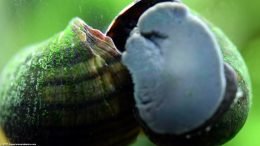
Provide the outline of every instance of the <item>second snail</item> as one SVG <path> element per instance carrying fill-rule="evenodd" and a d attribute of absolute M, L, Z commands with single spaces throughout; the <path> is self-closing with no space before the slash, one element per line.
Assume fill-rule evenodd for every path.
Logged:
<path fill-rule="evenodd" d="M 243 126 L 247 118 L 251 103 L 251 86 L 246 66 L 241 56 L 236 48 L 220 30 L 209 22 L 191 10 L 184 4 L 178 1 L 164 0 L 141 0 L 134 3 L 118 15 L 108 29 L 106 35 L 88 25 L 79 18 L 73 19 L 65 30 L 46 41 L 42 43 L 23 50 L 12 59 L 2 72 L 0 80 L 0 125 L 2 133 L 10 143 L 35 143 L 39 145 L 73 145 L 100 146 L 127 146 L 133 142 L 141 129 L 153 143 L 159 146 L 217 146 L 222 145 L 234 137 Z"/>

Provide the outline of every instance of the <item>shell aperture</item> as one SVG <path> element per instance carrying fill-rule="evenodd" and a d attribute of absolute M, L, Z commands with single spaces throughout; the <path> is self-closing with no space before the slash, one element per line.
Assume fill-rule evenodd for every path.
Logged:
<path fill-rule="evenodd" d="M 119 14 L 110 25 L 108 29 L 107 30 L 106 34 L 113 39 L 114 42 L 116 47 L 122 52 L 125 50 L 125 45 L 126 41 L 129 36 L 131 31 L 136 25 L 139 18 L 146 10 L 155 5 L 162 2 L 166 2 L 168 1 L 175 2 L 179 2 L 179 0 L 137 0 L 121 11 Z"/>

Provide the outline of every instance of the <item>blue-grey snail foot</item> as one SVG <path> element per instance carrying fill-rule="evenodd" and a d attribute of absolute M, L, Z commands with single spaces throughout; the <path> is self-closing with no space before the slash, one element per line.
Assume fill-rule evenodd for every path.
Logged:
<path fill-rule="evenodd" d="M 133 78 L 136 107 L 136 112 L 145 131 L 152 141 L 161 146 L 170 146 L 174 144 L 184 146 L 213 146 L 222 144 L 231 138 L 237 133 L 244 123 L 247 116 L 239 113 L 248 114 L 242 110 L 247 110 L 247 102 L 245 98 L 236 98 L 238 90 L 237 81 L 238 76 L 232 67 L 225 63 L 218 43 L 214 35 L 206 23 L 193 14 L 185 5 L 177 3 L 165 2 L 157 5 L 147 10 L 140 18 L 135 29 L 132 32 L 126 43 L 126 50 L 122 56 L 123 63 L 129 70 Z"/>
<path fill-rule="evenodd" d="M 132 76 L 134 84 L 135 96 L 136 105 L 143 120 L 145 120 L 150 128 L 159 133 L 163 133 L 180 134 L 192 130 L 202 124 L 214 114 L 223 99 L 226 86 L 226 81 L 224 73 L 224 64 L 220 49 L 213 35 L 207 26 L 200 20 L 191 14 L 186 6 L 176 3 L 166 2 L 157 5 L 146 12 L 140 17 L 137 27 L 132 33 L 126 44 L 126 52 L 123 53 L 122 58 L 123 62 L 129 70 Z"/>

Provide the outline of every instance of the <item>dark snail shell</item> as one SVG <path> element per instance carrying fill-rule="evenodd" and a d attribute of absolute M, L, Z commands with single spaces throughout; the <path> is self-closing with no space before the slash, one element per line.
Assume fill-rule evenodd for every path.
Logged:
<path fill-rule="evenodd" d="M 38 145 L 77 145 L 100 146 L 121 146 L 126 145 L 132 141 L 137 135 L 139 131 L 137 124 L 132 113 L 133 103 L 133 98 L 132 83 L 127 70 L 120 62 L 121 55 L 115 47 L 111 39 L 105 36 L 97 30 L 91 28 L 78 18 L 74 18 L 64 31 L 45 42 L 31 47 L 18 54 L 6 67 L 1 75 L 0 104 L 0 124 L 6 136 L 11 143 L 34 143 Z"/>
<path fill-rule="evenodd" d="M 151 121 L 145 121 L 140 114 L 137 102 L 136 100 L 136 116 L 149 139 L 159 146 L 170 146 L 174 145 L 181 146 L 215 146 L 223 144 L 234 137 L 243 126 L 247 118 L 251 102 L 251 88 L 250 81 L 246 66 L 241 56 L 236 48 L 228 38 L 217 28 L 199 16 L 196 16 L 207 24 L 212 32 L 220 48 L 221 53 L 223 57 L 224 75 L 226 81 L 226 85 L 224 97 L 218 108 L 213 115 L 202 124 L 196 128 L 180 134 L 173 134 L 169 133 L 163 134 L 157 132 L 148 126 L 147 122 L 153 122 Z M 111 36 L 115 41 L 116 46 L 122 51 L 127 51 L 125 47 L 127 41 L 131 43 L 130 39 L 136 37 L 135 34 L 142 35 L 146 40 L 152 41 L 157 38 L 161 40 L 166 37 L 154 32 L 147 34 L 137 31 L 141 30 L 137 24 L 141 16 L 145 17 L 143 13 L 146 13 L 147 10 L 156 4 L 164 1 L 156 0 L 158 1 L 148 0 L 141 0 L 123 11 L 113 22 L 107 32 L 107 35 Z M 125 64 L 131 73 L 131 67 L 126 60 Z M 139 50 L 141 46 L 137 44 L 131 45 L 131 44 L 127 46 L 137 46 Z M 155 46 L 161 46 L 154 41 Z M 132 78 L 138 78 L 136 76 L 132 75 Z M 142 59 L 136 61 L 141 63 Z M 149 104 L 150 101 L 143 101 Z M 137 87 L 135 79 L 133 79 L 135 84 Z M 143 66 L 144 69 L 149 67 Z M 148 72 L 145 77 L 149 76 Z M 202 102 L 200 106 L 204 106 Z M 138 57 L 132 57 L 136 59 Z M 133 31 L 134 28 L 137 29 Z M 134 61 L 133 59 L 129 61 Z M 132 36 L 129 34 L 132 33 Z"/>

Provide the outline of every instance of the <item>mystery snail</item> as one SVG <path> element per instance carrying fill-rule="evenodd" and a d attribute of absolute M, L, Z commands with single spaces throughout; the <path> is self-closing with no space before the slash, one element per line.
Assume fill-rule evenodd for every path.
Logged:
<path fill-rule="evenodd" d="M 6 136 L 13 143 L 34 143 L 38 145 L 79 145 L 104 146 L 119 146 L 126 145 L 133 140 L 137 136 L 139 129 L 132 113 L 134 103 L 132 87 L 131 79 L 126 69 L 121 63 L 120 58 L 121 54 L 116 49 L 111 39 L 103 35 L 100 31 L 93 29 L 87 25 L 79 18 L 73 19 L 65 30 L 42 44 L 28 48 L 16 56 L 6 67 L 1 76 L 0 107 L 0 124 Z"/>
<path fill-rule="evenodd" d="M 23 50 L 8 64 L 1 74 L 0 83 L 0 126 L 5 136 L 10 142 L 17 143 L 27 142 L 42 145 L 77 145 L 100 146 L 122 146 L 127 145 L 135 139 L 139 132 L 138 122 L 150 140 L 159 146 L 215 146 L 223 144 L 235 136 L 244 124 L 246 120 L 250 106 L 251 90 L 249 78 L 245 64 L 237 49 L 222 32 L 179 1 L 165 0 L 141 0 L 135 2 L 121 12 L 109 27 L 105 36 L 101 32 L 90 27 L 78 18 L 73 19 L 65 30 L 47 41 Z"/>
<path fill-rule="evenodd" d="M 148 137 L 152 141 L 159 146 L 214 146 L 223 144 L 235 136 L 244 124 L 248 115 L 251 102 L 251 89 L 250 81 L 246 66 L 241 56 L 236 48 L 220 30 L 179 2 L 168 2 L 157 0 L 144 0 L 138 2 L 116 18 L 107 33 L 115 41 L 115 45 L 123 52 L 122 60 L 131 73 L 134 85 L 134 93 L 136 105 L 136 116 Z M 148 7 L 142 7 L 143 13 L 141 14 L 131 15 L 130 12 L 140 9 L 141 4 Z M 148 2 L 159 3 L 149 8 Z M 134 18 L 126 19 L 129 15 Z M 118 38 L 122 33 L 124 36 Z M 125 41 L 120 40 L 126 38 Z"/>

